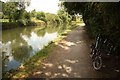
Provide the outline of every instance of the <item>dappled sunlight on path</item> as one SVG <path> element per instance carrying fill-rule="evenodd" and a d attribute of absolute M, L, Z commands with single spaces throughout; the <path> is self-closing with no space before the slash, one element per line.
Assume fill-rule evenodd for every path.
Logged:
<path fill-rule="evenodd" d="M 46 60 L 44 62 L 43 61 L 41 66 L 35 69 L 34 68 L 34 73 L 29 75 L 29 77 L 36 78 L 63 78 L 67 77 L 72 78 L 92 78 L 109 77 L 113 77 L 116 75 L 111 75 L 111 73 L 107 73 L 96 71 L 93 69 L 90 57 L 89 58 L 90 48 L 90 42 L 89 38 L 86 33 L 84 27 L 77 27 L 77 28 L 69 33 L 64 39 L 59 42 L 55 43 L 56 47 L 54 47 L 52 52 L 50 53 L 49 54 Z"/>
<path fill-rule="evenodd" d="M 73 64 L 78 62 L 78 60 L 72 60 L 66 59 L 65 61 Z"/>
<path fill-rule="evenodd" d="M 55 44 L 66 50 L 67 50 L 71 49 L 69 47 L 74 45 L 75 47 L 76 44 L 72 42 L 63 40 L 63 42 L 62 40 L 59 44 Z"/>

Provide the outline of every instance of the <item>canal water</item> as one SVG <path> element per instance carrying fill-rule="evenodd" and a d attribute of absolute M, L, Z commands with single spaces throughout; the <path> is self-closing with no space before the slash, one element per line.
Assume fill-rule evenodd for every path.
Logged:
<path fill-rule="evenodd" d="M 44 46 L 48 45 L 48 43 L 56 38 L 57 38 L 59 32 L 60 32 L 66 28 L 66 26 L 57 26 L 49 25 L 46 27 L 41 28 L 40 26 L 32 27 L 21 27 L 13 29 L 7 30 L 2 31 L 2 41 L 0 43 L 2 43 L 2 51 L 3 51 L 2 53 L 3 57 L 6 56 L 8 57 L 6 58 L 2 61 L 3 63 L 3 70 L 5 71 L 14 70 L 18 68 L 21 64 L 23 62 L 32 56 L 35 55 L 36 52 L 42 49 L 43 49 Z"/>

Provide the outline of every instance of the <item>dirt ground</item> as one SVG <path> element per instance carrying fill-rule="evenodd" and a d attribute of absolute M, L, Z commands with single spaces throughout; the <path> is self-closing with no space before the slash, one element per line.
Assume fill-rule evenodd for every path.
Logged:
<path fill-rule="evenodd" d="M 115 69 L 110 66 L 104 66 L 104 68 L 100 71 L 95 71 L 92 66 L 92 61 L 89 55 L 90 51 L 90 43 L 91 43 L 87 33 L 86 32 L 85 28 L 82 26 L 80 26 L 70 32 L 67 36 L 67 37 L 57 44 L 56 43 L 57 47 L 53 48 L 53 49 L 51 53 L 50 52 L 48 58 L 43 62 L 41 66 L 35 69 L 33 73 L 28 76 L 31 78 L 68 78 L 66 77 L 71 78 L 112 78 L 119 77 L 120 72 L 115 71 Z M 111 61 L 109 60 L 107 61 L 111 63 Z"/>

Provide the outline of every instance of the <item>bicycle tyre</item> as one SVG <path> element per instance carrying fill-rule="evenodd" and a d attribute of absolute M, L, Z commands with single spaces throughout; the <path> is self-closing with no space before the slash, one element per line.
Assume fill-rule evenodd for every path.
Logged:
<path fill-rule="evenodd" d="M 99 70 L 101 70 L 102 66 L 102 60 L 100 56 L 96 56 L 93 61 L 93 68 L 98 71 Z"/>

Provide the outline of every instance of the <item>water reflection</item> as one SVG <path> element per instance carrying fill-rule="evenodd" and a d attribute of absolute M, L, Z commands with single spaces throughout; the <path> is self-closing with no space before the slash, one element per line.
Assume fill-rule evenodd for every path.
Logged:
<path fill-rule="evenodd" d="M 49 42 L 56 38 L 57 36 L 57 32 L 56 32 L 49 34 L 48 35 L 47 31 L 43 37 L 40 36 L 40 37 L 34 32 L 32 32 L 30 37 L 26 36 L 28 35 L 22 35 L 21 33 L 21 37 L 26 41 L 28 45 L 32 47 L 33 53 L 39 50 L 41 50 L 44 46 L 48 44 L 48 42 Z"/>
<path fill-rule="evenodd" d="M 36 51 L 41 50 L 46 44 L 47 46 L 49 42 L 56 38 L 61 27 L 49 27 L 48 25 L 48 27 L 41 29 L 40 30 L 37 26 L 37 30 L 35 27 L 22 28 L 24 27 L 20 28 L 17 28 L 9 30 L 6 30 L 1 33 L 3 33 L 2 35 L 2 39 L 3 43 L 2 44 L 10 43 L 10 46 L 11 52 L 9 52 L 9 55 L 8 55 L 7 51 L 5 55 L 7 55 L 9 56 L 7 58 L 7 59 L 3 61 L 3 66 L 4 64 L 3 70 L 4 68 L 6 72 L 7 71 L 9 70 L 18 68 L 23 61 L 34 55 Z M 0 49 L 2 48 L 1 46 Z"/>
<path fill-rule="evenodd" d="M 21 62 L 25 60 L 29 57 L 30 57 L 30 54 L 28 54 L 32 51 L 30 47 L 26 45 L 21 45 L 23 46 L 19 46 L 15 48 L 12 52 L 12 55 L 16 61 Z"/>

